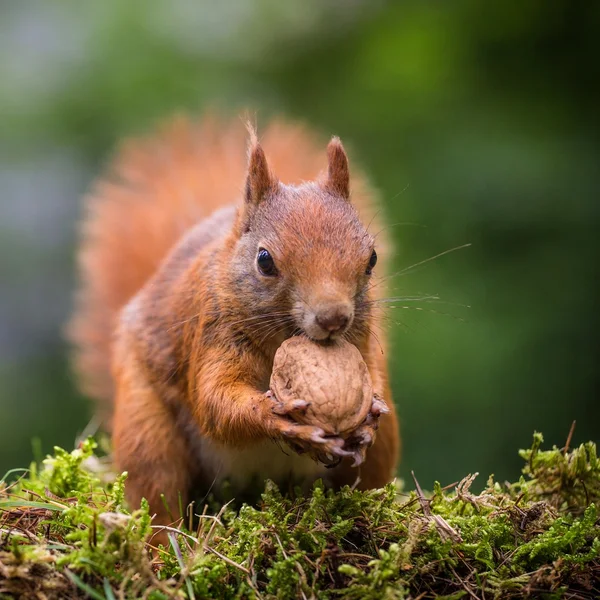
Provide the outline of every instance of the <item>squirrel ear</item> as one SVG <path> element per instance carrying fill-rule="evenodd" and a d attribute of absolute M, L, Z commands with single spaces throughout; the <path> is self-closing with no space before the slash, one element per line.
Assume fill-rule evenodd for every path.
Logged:
<path fill-rule="evenodd" d="M 269 191 L 273 190 L 276 186 L 277 181 L 271 174 L 263 148 L 257 140 L 255 131 L 253 129 L 249 131 L 251 135 L 249 151 L 248 167 L 245 190 L 245 199 L 247 203 L 254 204 L 258 204 Z"/>
<path fill-rule="evenodd" d="M 328 166 L 328 175 L 325 187 L 330 191 L 341 196 L 347 200 L 350 194 L 349 183 L 349 171 L 348 158 L 339 137 L 333 137 L 327 146 Z"/>

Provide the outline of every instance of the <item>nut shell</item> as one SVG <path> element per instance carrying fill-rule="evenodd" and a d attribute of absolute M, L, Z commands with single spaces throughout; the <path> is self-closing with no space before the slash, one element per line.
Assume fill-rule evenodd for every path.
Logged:
<path fill-rule="evenodd" d="M 354 431 L 364 420 L 370 411 L 373 395 L 372 382 L 366 365 L 358 349 L 346 340 L 337 340 L 326 344 L 314 342 L 304 337 L 296 336 L 284 341 L 276 353 L 270 383 L 271 390 L 279 401 L 285 403 L 295 400 L 304 400 L 310 404 L 303 414 L 293 415 L 297 422 L 322 428 L 327 435 L 345 437 Z"/>

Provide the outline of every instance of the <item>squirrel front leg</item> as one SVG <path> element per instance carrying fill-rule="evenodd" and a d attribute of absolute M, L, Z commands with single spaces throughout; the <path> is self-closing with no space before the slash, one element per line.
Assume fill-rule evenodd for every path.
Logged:
<path fill-rule="evenodd" d="M 241 359 L 234 360 L 221 358 L 217 361 L 206 361 L 203 368 L 197 375 L 194 402 L 194 416 L 202 434 L 223 445 L 241 447 L 266 439 L 287 441 L 296 451 L 301 452 L 311 446 L 332 457 L 350 457 L 350 453 L 343 449 L 344 442 L 341 438 L 325 437 L 325 432 L 321 428 L 309 425 L 301 425 L 294 420 L 294 416 L 304 412 L 308 406 L 306 402 L 298 400 L 285 403 L 278 400 L 269 390 L 264 391 L 259 388 L 257 375 L 252 381 L 252 374 L 248 381 L 240 380 L 239 373 L 254 373 L 247 365 L 240 366 Z"/>
<path fill-rule="evenodd" d="M 191 459 L 189 448 L 177 428 L 172 414 L 148 381 L 133 352 L 123 352 L 124 361 L 115 372 L 116 386 L 115 409 L 113 428 L 113 441 L 115 461 L 119 469 L 128 472 L 126 483 L 126 497 L 132 508 L 138 508 L 143 497 L 149 502 L 150 514 L 155 514 L 154 524 L 167 525 L 181 516 L 179 512 L 180 499 L 183 507 L 187 506 L 190 479 Z M 168 546 L 168 537 L 164 529 L 152 537 L 151 544 Z M 160 497 L 164 494 L 165 503 Z"/>

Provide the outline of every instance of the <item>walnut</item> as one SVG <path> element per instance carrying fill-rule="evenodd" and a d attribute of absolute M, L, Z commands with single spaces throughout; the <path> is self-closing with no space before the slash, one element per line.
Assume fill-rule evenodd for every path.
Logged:
<path fill-rule="evenodd" d="M 304 411 L 294 415 L 294 420 L 302 424 L 320 427 L 327 436 L 348 437 L 363 423 L 372 407 L 373 393 L 371 378 L 366 365 L 358 349 L 346 340 L 337 340 L 325 344 L 312 341 L 304 337 L 297 336 L 284 341 L 276 353 L 270 382 L 271 390 L 280 403 L 289 404 L 297 400 L 304 400 L 310 404 Z"/>

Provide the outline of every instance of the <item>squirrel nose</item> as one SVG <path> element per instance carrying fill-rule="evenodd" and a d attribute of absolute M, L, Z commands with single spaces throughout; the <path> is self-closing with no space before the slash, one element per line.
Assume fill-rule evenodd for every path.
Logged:
<path fill-rule="evenodd" d="M 331 333 L 341 330 L 346 327 L 350 319 L 350 315 L 345 310 L 335 309 L 334 310 L 324 311 L 315 316 L 316 323 L 323 329 Z"/>

